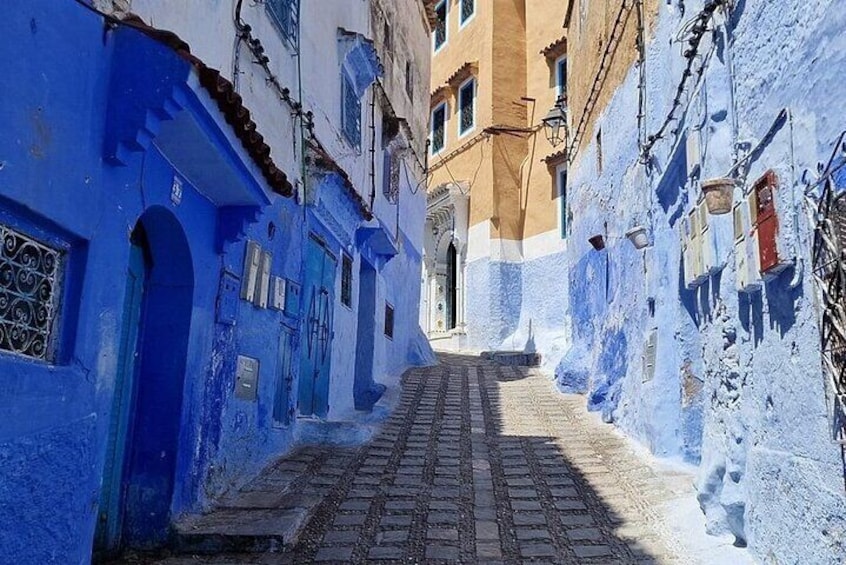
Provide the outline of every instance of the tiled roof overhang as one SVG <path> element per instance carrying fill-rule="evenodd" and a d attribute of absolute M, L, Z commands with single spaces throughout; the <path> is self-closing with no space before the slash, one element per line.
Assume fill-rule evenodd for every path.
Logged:
<path fill-rule="evenodd" d="M 478 73 L 478 62 L 474 61 L 475 62 L 466 62 L 457 69 L 447 80 L 447 84 L 454 88 L 458 86 L 467 79 Z"/>
<path fill-rule="evenodd" d="M 447 97 L 449 89 L 446 85 L 441 85 L 434 90 L 430 95 L 430 103 L 433 104 L 441 101 Z"/>
<path fill-rule="evenodd" d="M 137 15 L 131 14 L 120 22 L 137 30 L 172 49 L 180 56 L 191 63 L 199 77 L 199 82 L 215 102 L 235 134 L 250 157 L 258 167 L 271 190 L 276 193 L 289 198 L 293 193 L 293 188 L 285 173 L 277 167 L 271 156 L 271 148 L 264 142 L 264 138 L 257 130 L 257 125 L 251 118 L 251 113 L 243 104 L 242 98 L 235 90 L 234 85 L 217 70 L 208 66 L 190 52 L 190 46 L 175 33 L 165 30 L 158 29 L 148 25 Z"/>
<path fill-rule="evenodd" d="M 548 59 L 555 59 L 567 53 L 567 36 L 564 35 L 559 38 L 548 45 L 539 53 Z"/>

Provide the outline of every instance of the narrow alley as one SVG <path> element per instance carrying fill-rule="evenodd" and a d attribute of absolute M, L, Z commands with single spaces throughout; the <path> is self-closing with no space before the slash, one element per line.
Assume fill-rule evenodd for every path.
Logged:
<path fill-rule="evenodd" d="M 717 562 L 745 563 L 745 553 L 701 532 L 682 531 L 670 512 L 698 514 L 691 496 L 693 477 L 684 470 L 660 470 L 594 414 L 588 414 L 577 396 L 558 395 L 550 380 L 534 369 L 500 366 L 469 356 L 443 355 L 438 366 L 411 370 L 404 376 L 403 393 L 395 411 L 371 442 L 359 448 L 304 447 L 276 463 L 240 493 L 197 522 L 181 526 L 181 547 L 189 555 L 165 560 L 165 565 L 185 565 L 201 563 L 422 562 L 688 563 Z"/>

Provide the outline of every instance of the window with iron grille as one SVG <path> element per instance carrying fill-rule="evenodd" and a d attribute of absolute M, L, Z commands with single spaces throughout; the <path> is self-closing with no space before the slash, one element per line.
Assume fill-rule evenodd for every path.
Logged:
<path fill-rule="evenodd" d="M 55 359 L 57 325 L 56 321 L 59 310 L 64 262 L 64 252 L 39 242 L 32 238 L 0 223 L 0 350 L 42 361 L 51 362 Z"/>
<path fill-rule="evenodd" d="M 431 138 L 431 151 L 433 154 L 439 152 L 444 148 L 445 142 L 446 103 L 441 103 L 432 111 Z"/>
<path fill-rule="evenodd" d="M 390 203 L 396 203 L 398 199 L 401 159 L 393 151 L 385 150 L 383 160 L 383 194 Z"/>
<path fill-rule="evenodd" d="M 459 131 L 462 135 L 474 127 L 475 113 L 475 80 L 471 79 L 459 88 L 459 108 L 460 120 Z"/>
<path fill-rule="evenodd" d="M 383 25 L 383 43 L 384 49 L 387 55 L 392 55 L 392 48 L 393 50 L 392 41 L 391 28 L 389 22 L 386 20 Z"/>
<path fill-rule="evenodd" d="M 344 253 L 342 261 L 341 292 L 341 300 L 342 304 L 348 307 L 351 307 L 352 301 L 352 281 L 353 259 Z"/>
<path fill-rule="evenodd" d="M 475 0 L 461 0 L 460 22 L 462 25 L 468 21 L 474 14 L 475 10 Z"/>
<path fill-rule="evenodd" d="M 356 93 L 351 79 L 346 71 L 342 71 L 342 130 L 347 141 L 356 148 L 360 147 L 361 139 L 361 103 Z"/>
<path fill-rule="evenodd" d="M 273 22 L 285 39 L 289 41 L 292 46 L 296 46 L 298 40 L 299 10 L 299 0 L 266 0 L 266 8 Z"/>
<path fill-rule="evenodd" d="M 406 62 L 405 82 L 405 86 L 406 92 L 412 104 L 414 100 L 413 91 L 414 81 L 412 65 L 410 61 Z"/>
<path fill-rule="evenodd" d="M 448 8 L 446 0 L 442 0 L 435 8 L 435 11 L 437 23 L 436 23 L 433 35 L 434 49 L 436 51 L 442 47 L 447 41 L 447 20 Z"/>
<path fill-rule="evenodd" d="M 384 332 L 386 337 L 393 339 L 394 333 L 394 307 L 390 304 L 386 302 L 385 309 Z"/>

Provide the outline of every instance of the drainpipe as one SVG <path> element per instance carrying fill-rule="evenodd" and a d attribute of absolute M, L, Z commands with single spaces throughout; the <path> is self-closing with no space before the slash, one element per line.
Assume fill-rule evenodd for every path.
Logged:
<path fill-rule="evenodd" d="M 795 149 L 794 121 L 792 112 L 789 106 L 783 109 L 788 121 L 790 139 L 789 143 L 790 159 L 791 181 L 791 203 L 794 233 L 792 249 L 794 258 L 794 274 L 788 286 L 792 289 L 796 289 L 801 285 L 804 267 L 804 261 L 799 251 L 799 240 L 800 236 L 799 225 L 799 212 L 797 204 L 796 191 L 797 187 Z"/>

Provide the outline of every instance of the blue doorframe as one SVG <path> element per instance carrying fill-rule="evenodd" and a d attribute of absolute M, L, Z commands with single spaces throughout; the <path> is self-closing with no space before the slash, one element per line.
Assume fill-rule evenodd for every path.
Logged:
<path fill-rule="evenodd" d="M 142 299 L 146 273 L 145 252 L 140 243 L 132 241 L 126 284 L 118 361 L 113 402 L 111 412 L 105 464 L 99 502 L 99 508 L 94 547 L 97 555 L 107 555 L 119 549 L 122 527 L 124 495 L 124 473 L 130 417 L 132 410 L 139 328 L 142 311 Z"/>
<path fill-rule="evenodd" d="M 337 259 L 321 238 L 311 233 L 307 241 L 305 280 L 302 296 L 303 318 L 303 338 L 301 342 L 301 366 L 298 391 L 298 406 L 301 415 L 324 417 L 328 414 L 329 406 L 328 402 L 331 364 L 331 348 L 333 336 L 334 288 Z"/>
<path fill-rule="evenodd" d="M 377 270 L 370 264 L 362 258 L 359 275 L 359 290 L 357 334 L 354 387 L 353 388 L 354 403 L 356 410 L 370 411 L 383 394 L 385 390 L 385 385 L 375 383 L 373 372 L 375 343 L 377 328 L 376 317 L 376 296 Z"/>

